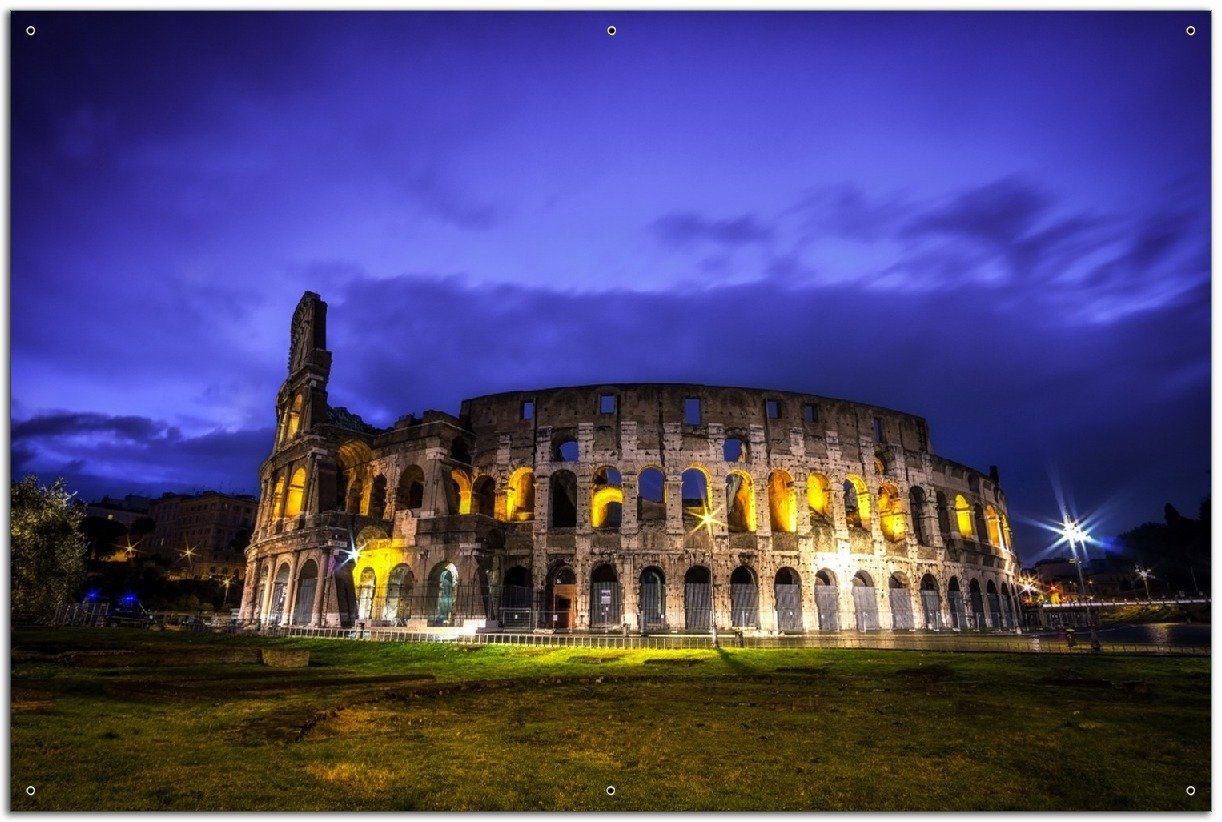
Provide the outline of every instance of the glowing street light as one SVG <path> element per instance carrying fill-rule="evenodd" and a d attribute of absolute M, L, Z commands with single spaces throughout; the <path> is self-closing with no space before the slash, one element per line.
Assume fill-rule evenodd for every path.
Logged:
<path fill-rule="evenodd" d="M 1089 535 L 1079 523 L 1071 519 L 1066 519 L 1062 524 L 1061 535 L 1069 544 L 1077 566 L 1080 584 L 1079 592 L 1082 597 L 1088 596 L 1082 567 L 1086 554 L 1085 544 L 1089 539 Z M 1091 645 L 1092 651 L 1098 652 L 1100 648 L 1096 624 L 1088 604 L 1086 604 L 1086 611 L 1091 634 Z M 1082 544 L 1082 557 L 1078 558 L 1077 551 L 1078 544 Z M 1083 601 L 1088 603 L 1088 599 Z"/>
<path fill-rule="evenodd" d="M 1135 567 L 1136 574 L 1143 580 L 1148 601 L 1151 599 L 1149 587 L 1149 579 L 1153 576 L 1150 568 L 1143 568 L 1139 565 Z"/>

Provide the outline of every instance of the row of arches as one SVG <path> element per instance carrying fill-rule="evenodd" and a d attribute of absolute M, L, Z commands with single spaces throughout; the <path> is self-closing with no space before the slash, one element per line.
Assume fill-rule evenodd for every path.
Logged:
<path fill-rule="evenodd" d="M 884 538 L 897 543 L 911 530 L 919 544 L 929 544 L 927 492 L 918 485 L 909 489 L 907 513 L 897 485 L 884 481 L 872 496 L 862 476 L 848 474 L 842 484 L 844 522 L 851 528 L 869 529 L 875 515 Z M 685 525 L 690 529 L 721 520 L 729 532 L 756 532 L 758 525 L 754 480 L 749 472 L 735 468 L 726 473 L 724 512 L 714 506 L 711 492 L 712 476 L 706 467 L 693 464 L 680 477 L 681 508 Z M 445 514 L 453 515 L 476 513 L 513 522 L 534 520 L 536 479 L 532 468 L 516 468 L 507 481 L 503 513 L 497 511 L 496 479 L 485 474 L 472 481 L 465 470 L 450 467 L 443 481 Z M 944 540 L 956 535 L 1004 548 L 1009 546 L 1009 523 L 992 505 L 970 505 L 962 494 L 955 496 L 952 508 L 943 492 L 938 491 L 935 504 L 938 526 Z M 387 505 L 387 479 L 382 473 L 367 479 L 340 467 L 334 508 L 361 515 L 385 517 Z M 605 464 L 594 470 L 589 498 L 590 524 L 594 529 L 617 530 L 622 526 L 624 495 L 620 470 Z M 795 533 L 798 529 L 798 495 L 792 474 L 777 468 L 767 475 L 768 528 L 774 533 Z M 549 524 L 553 529 L 578 526 L 578 481 L 575 473 L 562 468 L 548 477 Z M 644 525 L 666 521 L 666 478 L 659 467 L 649 467 L 638 473 L 637 521 Z M 301 514 L 306 480 L 305 467 L 279 472 L 271 490 L 273 520 Z M 412 463 L 400 473 L 394 495 L 394 510 L 419 510 L 424 505 L 425 479 L 423 468 Z M 811 473 L 806 482 L 806 502 L 811 519 L 833 520 L 831 482 L 825 474 Z"/>

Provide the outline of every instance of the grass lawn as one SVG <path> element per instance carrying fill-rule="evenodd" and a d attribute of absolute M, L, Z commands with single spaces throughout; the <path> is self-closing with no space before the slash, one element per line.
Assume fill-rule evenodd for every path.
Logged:
<path fill-rule="evenodd" d="M 1209 658 L 1084 657 L 815 649 L 640 650 L 627 651 L 406 644 L 194 635 L 114 629 L 13 630 L 10 807 L 14 810 L 959 810 L 1210 810 Z M 267 646 L 310 650 L 309 668 L 275 670 L 243 659 Z"/>

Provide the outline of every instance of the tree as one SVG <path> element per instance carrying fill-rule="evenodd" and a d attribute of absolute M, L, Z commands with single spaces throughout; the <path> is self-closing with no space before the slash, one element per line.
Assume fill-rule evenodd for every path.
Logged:
<path fill-rule="evenodd" d="M 84 576 L 84 562 L 89 544 L 80 529 L 82 514 L 72 504 L 72 494 L 68 492 L 62 479 L 58 479 L 48 487 L 40 486 L 36 475 L 30 475 L 11 487 L 11 607 L 14 612 L 41 612 L 72 600 Z"/>

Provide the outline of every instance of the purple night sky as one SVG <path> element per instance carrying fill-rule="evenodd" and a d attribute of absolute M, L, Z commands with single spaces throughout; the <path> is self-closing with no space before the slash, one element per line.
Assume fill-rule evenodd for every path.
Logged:
<path fill-rule="evenodd" d="M 209 488 L 255 493 L 258 465 L 271 449 L 275 393 L 285 375 L 290 312 L 307 288 L 330 303 L 331 399 L 379 426 L 430 407 L 457 413 L 460 398 L 510 389 L 616 381 L 670 381 L 772 387 L 869 402 L 926 416 L 937 453 L 984 470 L 998 464 L 1023 559 L 1036 560 L 1050 540 L 1024 520 L 1055 518 L 1054 473 L 1083 514 L 1100 510 L 1100 537 L 1161 517 L 1165 500 L 1192 516 L 1210 484 L 1210 19 L 1208 13 L 120 13 L 12 12 L 11 473 L 64 476 L 81 497 Z"/>

